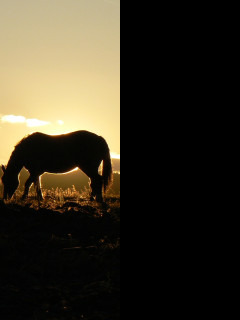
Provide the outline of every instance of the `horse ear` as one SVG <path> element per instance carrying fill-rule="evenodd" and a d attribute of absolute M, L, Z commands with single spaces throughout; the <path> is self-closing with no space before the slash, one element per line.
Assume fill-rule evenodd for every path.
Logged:
<path fill-rule="evenodd" d="M 1 166 L 3 173 L 5 173 L 6 169 L 4 165 Z"/>

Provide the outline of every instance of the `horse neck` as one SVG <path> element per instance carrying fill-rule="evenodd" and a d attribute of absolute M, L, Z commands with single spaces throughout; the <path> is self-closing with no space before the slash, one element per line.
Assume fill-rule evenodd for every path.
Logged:
<path fill-rule="evenodd" d="M 12 154 L 8 163 L 7 167 L 7 171 L 12 174 L 14 175 L 18 175 L 23 167 L 23 162 L 21 158 L 17 152 L 16 153 L 16 149 Z"/>

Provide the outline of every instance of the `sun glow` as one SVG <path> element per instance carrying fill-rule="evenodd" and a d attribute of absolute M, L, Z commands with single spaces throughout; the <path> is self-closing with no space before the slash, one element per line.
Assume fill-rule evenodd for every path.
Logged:
<path fill-rule="evenodd" d="M 120 161 L 120 154 L 119 154 L 112 152 L 111 153 L 111 158 L 115 159 L 119 159 Z"/>
<path fill-rule="evenodd" d="M 0 156 L 1 162 L 7 164 L 15 145 L 24 137 L 35 132 L 40 132 L 50 135 L 60 135 L 80 130 L 85 130 L 103 137 L 106 141 L 111 151 L 113 160 L 117 163 L 120 158 L 120 33 L 120 0 L 95 0 L 85 1 L 67 0 L 50 1 L 12 0 L 10 1 L 0 1 L 1 50 L 0 69 Z"/>

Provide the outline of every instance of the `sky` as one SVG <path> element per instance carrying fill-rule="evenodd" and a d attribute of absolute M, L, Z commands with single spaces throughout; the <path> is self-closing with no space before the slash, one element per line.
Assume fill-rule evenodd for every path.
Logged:
<path fill-rule="evenodd" d="M 0 163 L 6 164 L 16 144 L 26 135 L 36 131 L 51 134 L 60 134 L 78 130 L 87 130 L 103 136 L 108 143 L 113 157 L 119 157 L 120 151 L 120 0 L 0 0 Z"/>

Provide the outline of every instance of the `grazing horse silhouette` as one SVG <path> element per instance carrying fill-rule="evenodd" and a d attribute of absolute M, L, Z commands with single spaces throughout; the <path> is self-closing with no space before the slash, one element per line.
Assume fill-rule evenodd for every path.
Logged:
<path fill-rule="evenodd" d="M 4 199 L 11 198 L 15 192 L 19 185 L 19 174 L 23 166 L 29 171 L 30 175 L 25 185 L 23 200 L 27 197 L 30 187 L 34 183 L 36 187 L 38 199 L 43 200 L 40 184 L 40 178 L 42 174 L 46 172 L 51 173 L 64 173 L 72 170 L 78 167 L 91 179 L 91 200 L 95 199 L 100 202 L 103 200 L 102 193 L 103 187 L 105 192 L 112 178 L 112 166 L 109 148 L 104 138 L 88 131 L 79 131 L 71 133 L 56 136 L 52 136 L 37 132 L 30 135 L 22 139 L 16 146 L 9 160 L 7 167 L 2 166 L 3 173 L 2 181 L 4 188 Z M 99 175 L 98 168 L 103 160 L 102 175 Z"/>

